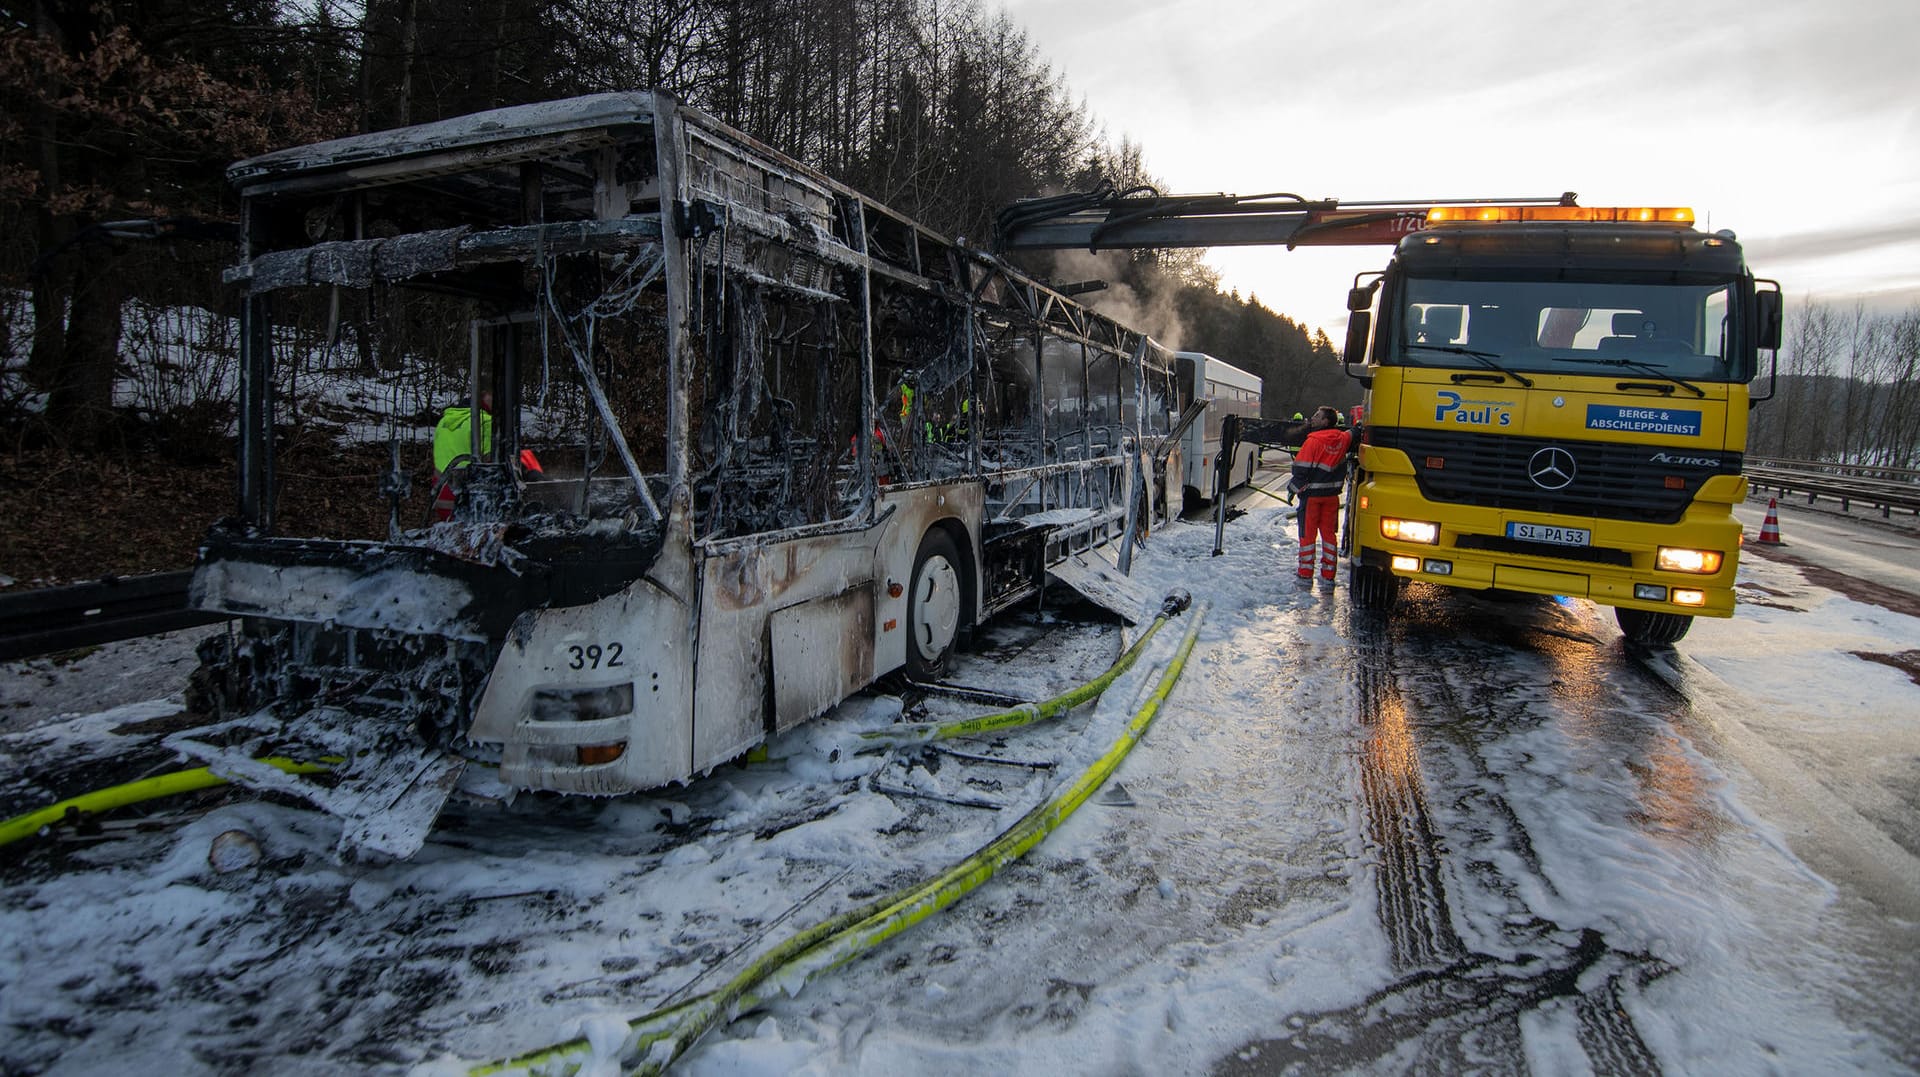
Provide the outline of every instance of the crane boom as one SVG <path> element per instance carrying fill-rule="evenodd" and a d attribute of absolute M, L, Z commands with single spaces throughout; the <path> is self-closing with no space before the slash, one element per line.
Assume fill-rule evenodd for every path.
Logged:
<path fill-rule="evenodd" d="M 1179 248 L 1261 245 L 1307 246 L 1391 244 L 1426 225 L 1428 210 L 1435 206 L 1498 206 L 1575 205 L 1573 192 L 1551 197 L 1343 202 L 1336 199 L 1309 200 L 1288 192 L 1249 196 L 1214 194 L 1165 196 L 1137 190 L 1117 193 L 1109 186 L 1092 191 L 1016 202 L 996 216 L 995 237 L 997 250 Z"/>

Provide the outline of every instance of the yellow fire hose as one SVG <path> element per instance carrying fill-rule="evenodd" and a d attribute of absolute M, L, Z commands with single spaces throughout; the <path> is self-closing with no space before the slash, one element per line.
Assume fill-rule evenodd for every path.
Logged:
<path fill-rule="evenodd" d="M 229 780 L 215 773 L 207 766 L 164 774 L 80 795 L 0 823 L 0 846 L 4 846 L 35 834 L 47 827 L 70 818 L 91 815 L 146 801 L 226 784 Z M 329 771 L 340 759 L 318 762 L 301 762 L 283 757 L 271 757 L 259 760 L 290 774 L 307 774 Z"/>
<path fill-rule="evenodd" d="M 725 1016 L 729 1021 L 778 993 L 794 995 L 815 975 L 847 963 L 959 899 L 1039 843 L 1104 783 L 1145 733 L 1179 677 L 1194 646 L 1204 610 L 1196 608 L 1187 631 L 1159 683 L 1108 750 L 1064 792 L 1032 810 L 982 848 L 929 881 L 895 891 L 806 930 L 769 951 L 719 989 L 632 1021 L 617 1054 L 622 1062 L 633 1058 L 640 1073 L 660 1073 Z M 583 1038 L 471 1069 L 471 1074 L 571 1074 L 593 1059 L 593 1046 Z M 767 980 L 775 980 L 771 991 L 759 990 Z"/>
<path fill-rule="evenodd" d="M 1107 671 L 1093 680 L 1051 699 L 998 712 L 940 723 L 904 723 L 860 734 L 862 739 L 889 744 L 916 744 L 1024 726 L 1068 712 L 1082 703 L 1098 698 L 1112 682 L 1131 668 L 1147 644 L 1162 626 L 1191 603 L 1191 596 L 1183 591 L 1167 596 L 1154 621 L 1135 643 L 1117 659 Z"/>
<path fill-rule="evenodd" d="M 770 997 L 754 989 L 779 972 L 778 991 L 793 995 L 816 975 L 846 963 L 958 900 L 1044 839 L 1108 778 L 1144 733 L 1181 673 L 1195 642 L 1203 610 L 1196 610 L 1187 632 L 1160 682 L 1110 749 L 1062 794 L 1033 810 L 984 847 L 928 882 L 891 892 L 797 934 L 764 955 L 720 989 L 646 1015 L 631 1023 L 619 1053 L 623 1059 L 647 1050 L 639 1072 L 657 1074 L 679 1057 L 726 1014 L 729 1020 Z M 1132 665 L 1161 626 L 1188 606 L 1190 599 L 1183 594 L 1168 597 L 1154 623 L 1104 674 L 1085 685 L 1041 703 L 948 723 L 905 725 L 862 735 L 869 739 L 899 743 L 918 743 L 1017 727 L 1055 716 L 1098 696 Z M 0 848 L 62 821 L 229 783 L 207 766 L 168 773 L 94 791 L 0 822 Z M 511 1059 L 476 1066 L 471 1073 L 572 1073 L 593 1056 L 591 1043 L 580 1038 Z M 292 775 L 330 771 L 340 758 L 305 763 L 282 756 L 258 760 Z"/>

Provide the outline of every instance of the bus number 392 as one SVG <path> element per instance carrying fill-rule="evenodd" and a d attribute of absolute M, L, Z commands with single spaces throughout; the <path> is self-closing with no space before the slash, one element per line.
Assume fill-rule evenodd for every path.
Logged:
<path fill-rule="evenodd" d="M 579 645 L 570 645 L 565 649 L 568 657 L 568 668 L 575 670 L 582 670 L 620 667 L 624 665 L 622 658 L 623 646 L 618 642 L 611 642 L 603 646 L 599 644 Z"/>

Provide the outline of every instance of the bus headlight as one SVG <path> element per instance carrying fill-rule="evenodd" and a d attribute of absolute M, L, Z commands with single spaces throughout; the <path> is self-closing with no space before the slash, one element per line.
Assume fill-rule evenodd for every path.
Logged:
<path fill-rule="evenodd" d="M 1711 574 L 1719 571 L 1723 562 L 1722 551 L 1661 547 L 1657 550 L 1656 567 L 1661 570 L 1703 574 Z"/>
<path fill-rule="evenodd" d="M 598 720 L 633 713 L 635 700 L 633 683 L 623 682 L 615 685 L 596 688 L 541 688 L 536 691 L 531 706 L 531 718 L 537 722 L 569 722 Z"/>
<path fill-rule="evenodd" d="M 1430 544 L 1437 543 L 1440 528 L 1436 523 L 1386 517 L 1381 520 L 1381 533 L 1385 538 L 1403 541 Z"/>

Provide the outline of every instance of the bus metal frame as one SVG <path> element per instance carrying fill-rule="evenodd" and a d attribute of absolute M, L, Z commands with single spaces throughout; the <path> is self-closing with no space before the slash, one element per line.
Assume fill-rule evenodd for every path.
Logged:
<path fill-rule="evenodd" d="M 1167 350 L 984 253 L 944 238 L 662 93 L 610 93 L 506 109 L 271 153 L 229 169 L 243 202 L 243 247 L 227 278 L 243 291 L 238 514 L 210 531 L 193 582 L 191 605 L 246 620 L 203 650 L 202 695 L 247 732 L 177 741 L 200 754 L 246 752 L 293 737 L 318 747 L 375 743 L 414 759 L 405 783 L 449 788 L 468 761 L 492 763 L 505 787 L 609 795 L 687 780 L 816 715 L 892 670 L 935 676 L 969 627 L 1042 589 L 1047 566 L 1145 530 L 1150 491 L 1177 481 L 1163 445 L 1183 405 Z M 493 445 L 474 436 L 451 519 L 407 529 L 400 449 L 380 491 L 394 503 L 386 540 L 294 538 L 275 533 L 278 365 L 301 334 L 274 320 L 276 303 L 313 320 L 321 296 L 398 290 L 452 297 L 471 313 L 465 370 L 437 370 L 474 399 L 495 392 Z M 541 392 L 564 373 L 577 408 L 559 447 L 573 463 L 531 478 L 513 465 L 521 447 L 537 443 L 528 394 L 539 371 Z M 373 840 L 404 853 L 418 833 Z"/>

